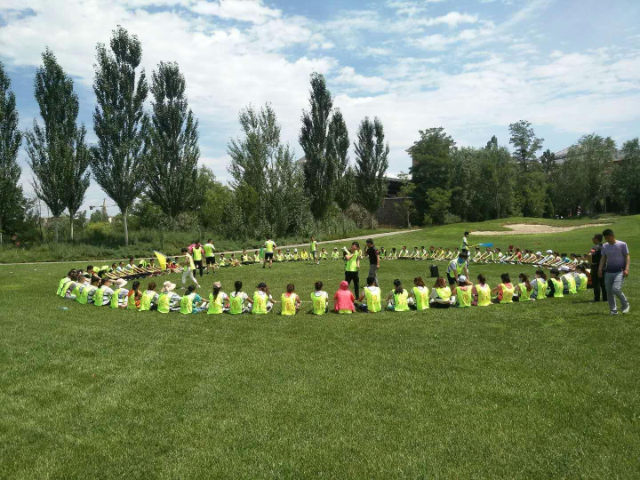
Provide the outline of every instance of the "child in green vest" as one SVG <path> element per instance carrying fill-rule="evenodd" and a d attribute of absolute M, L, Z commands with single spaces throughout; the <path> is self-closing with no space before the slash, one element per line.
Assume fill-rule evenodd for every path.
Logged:
<path fill-rule="evenodd" d="M 524 302 L 535 300 L 531 298 L 534 288 L 526 274 L 522 273 L 519 276 L 520 283 L 516 286 L 516 290 L 517 296 L 513 297 L 515 301 Z"/>
<path fill-rule="evenodd" d="M 547 274 L 542 270 L 540 269 L 535 271 L 535 279 L 531 282 L 533 289 L 531 296 L 531 300 L 541 300 L 546 298 L 548 285 Z"/>
<path fill-rule="evenodd" d="M 124 278 L 118 278 L 114 283 L 114 290 L 111 299 L 110 304 L 111 308 L 115 309 L 122 308 L 126 308 L 126 301 L 128 293 L 128 290 L 124 288 L 127 282 Z"/>
<path fill-rule="evenodd" d="M 72 283 L 74 283 L 74 279 L 76 278 L 77 274 L 76 270 L 72 269 L 68 273 L 64 278 L 59 281 L 58 288 L 56 294 L 61 297 L 65 299 L 68 290 Z"/>
<path fill-rule="evenodd" d="M 102 279 L 99 287 L 94 294 L 93 298 L 93 302 L 95 306 L 102 306 L 109 305 L 113 294 L 113 290 L 111 288 L 112 283 L 111 279 L 106 277 Z"/>
<path fill-rule="evenodd" d="M 337 247 L 334 247 L 332 255 L 332 260 L 338 260 L 340 259 L 340 255 L 339 251 Z"/>
<path fill-rule="evenodd" d="M 314 286 L 315 290 L 311 295 L 312 309 L 312 313 L 315 315 L 325 315 L 328 311 L 328 293 L 325 291 L 323 291 L 323 282 L 317 281 Z"/>
<path fill-rule="evenodd" d="M 451 307 L 452 292 L 450 287 L 447 285 L 447 281 L 442 277 L 438 277 L 431 292 L 430 297 L 430 306 L 441 309 L 446 309 Z"/>
<path fill-rule="evenodd" d="M 491 291 L 496 297 L 493 301 L 497 304 L 504 304 L 513 303 L 513 299 L 515 292 L 515 288 L 511 282 L 510 277 L 508 273 L 503 273 L 501 276 L 501 283 Z"/>
<path fill-rule="evenodd" d="M 477 279 L 478 283 L 473 287 L 472 292 L 475 298 L 473 305 L 476 306 L 484 307 L 488 306 L 492 304 L 491 299 L 491 287 L 487 284 L 486 277 L 482 274 L 478 274 Z"/>
<path fill-rule="evenodd" d="M 419 311 L 425 310 L 429 308 L 429 290 L 426 286 L 424 281 L 421 276 L 414 278 L 414 286 L 410 292 L 409 305 L 410 307 Z"/>
<path fill-rule="evenodd" d="M 180 313 L 184 315 L 196 314 L 202 311 L 205 308 L 200 306 L 202 299 L 200 295 L 195 292 L 197 287 L 194 285 L 189 285 L 186 291 L 184 296 L 180 299 Z"/>
<path fill-rule="evenodd" d="M 234 285 L 235 291 L 230 294 L 229 299 L 229 309 L 228 313 L 232 315 L 239 315 L 245 313 L 249 311 L 245 304 L 248 299 L 248 295 L 242 291 L 243 283 L 240 281 L 236 281 Z"/>
<path fill-rule="evenodd" d="M 207 313 L 209 315 L 218 315 L 222 314 L 226 311 L 228 311 L 229 305 L 229 299 L 226 293 L 222 292 L 221 289 L 222 287 L 220 282 L 215 282 L 213 285 L 213 289 L 209 297 Z"/>
<path fill-rule="evenodd" d="M 393 283 L 394 283 L 394 290 L 391 291 L 387 298 L 388 305 L 386 309 L 397 312 L 402 312 L 409 311 L 409 302 L 408 304 L 409 295 L 406 289 L 404 289 L 400 280 L 396 279 Z"/>
<path fill-rule="evenodd" d="M 562 279 L 560 277 L 560 273 L 558 269 L 554 268 L 550 270 L 550 278 L 548 282 L 548 290 L 547 297 L 552 298 L 560 298 L 565 297 L 563 293 L 564 287 Z"/>
<path fill-rule="evenodd" d="M 381 289 L 376 284 L 376 277 L 368 277 L 366 281 L 367 284 L 358 300 L 358 309 L 364 312 L 371 313 L 379 313 L 382 309 Z"/>
<path fill-rule="evenodd" d="M 577 290 L 580 291 L 586 291 L 588 286 L 588 279 L 587 270 L 585 265 L 581 264 L 576 266 L 576 272 L 573 274 L 576 280 Z"/>
<path fill-rule="evenodd" d="M 299 296 L 295 292 L 295 288 L 294 284 L 288 284 L 286 288 L 286 293 L 282 294 L 281 299 L 282 308 L 281 309 L 281 315 L 291 316 L 296 314 L 300 308 L 301 302 Z"/>
<path fill-rule="evenodd" d="M 84 286 L 84 288 L 81 288 L 80 294 L 76 300 L 81 304 L 88 304 L 93 303 L 93 299 L 94 295 L 98 288 L 101 282 L 100 278 L 96 276 L 91 278 L 89 285 Z"/>
<path fill-rule="evenodd" d="M 179 309 L 179 304 L 181 299 L 179 295 L 175 294 L 174 291 L 177 285 L 169 281 L 165 281 L 162 288 L 158 299 L 157 306 L 157 310 L 159 313 L 166 314 Z"/>
<path fill-rule="evenodd" d="M 156 290 L 156 283 L 151 281 L 148 285 L 147 289 L 142 295 L 139 311 L 149 311 L 157 309 L 157 304 L 159 296 Z"/>
<path fill-rule="evenodd" d="M 468 308 L 472 306 L 473 300 L 473 284 L 467 280 L 466 275 L 459 275 L 457 283 L 452 292 L 452 298 L 455 298 L 454 304 L 459 308 Z"/>
<path fill-rule="evenodd" d="M 254 294 L 253 298 L 249 299 L 252 314 L 264 315 L 268 313 L 272 310 L 274 302 L 273 298 L 269 292 L 267 284 L 263 282 L 257 285 L 257 290 Z"/>
<path fill-rule="evenodd" d="M 563 294 L 568 295 L 577 295 L 577 283 L 574 275 L 567 266 L 562 266 L 560 270 L 562 273 L 561 279 L 563 283 Z"/>

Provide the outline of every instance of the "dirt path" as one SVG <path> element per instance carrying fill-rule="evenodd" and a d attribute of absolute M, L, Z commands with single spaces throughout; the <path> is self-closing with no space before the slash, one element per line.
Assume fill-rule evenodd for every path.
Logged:
<path fill-rule="evenodd" d="M 604 223 L 600 224 L 592 224 L 567 227 L 556 227 L 547 225 L 527 224 L 507 224 L 503 226 L 511 230 L 503 231 L 477 231 L 471 232 L 472 235 L 485 236 L 500 236 L 521 235 L 544 234 L 562 233 L 580 229 L 599 227 L 610 225 L 610 223 Z"/>
<path fill-rule="evenodd" d="M 318 245 L 346 242 L 378 238 L 416 232 L 423 230 L 421 229 L 411 229 L 409 230 L 404 230 L 353 237 L 327 241 L 319 241 Z M 74 264 L 81 263 L 90 263 L 111 262 L 123 260 L 123 258 L 114 258 L 110 259 L 103 259 L 83 260 L 48 262 L 36 262 L 14 263 L 0 263 L 0 267 L 5 266 L 34 265 Z M 282 246 L 278 245 L 278 248 L 283 249 L 305 247 L 309 247 L 310 243 L 305 243 Z M 223 253 L 227 254 L 234 253 L 242 253 L 242 250 L 231 251 L 221 250 L 216 253 Z M 171 256 L 172 257 L 182 257 L 178 255 Z M 247 249 L 249 252 L 255 249 Z"/>

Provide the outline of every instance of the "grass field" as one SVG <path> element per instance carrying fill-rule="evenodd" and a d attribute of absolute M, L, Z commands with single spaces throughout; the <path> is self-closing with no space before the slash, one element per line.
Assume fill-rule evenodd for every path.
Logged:
<path fill-rule="evenodd" d="M 638 478 L 640 474 L 640 395 L 639 262 L 634 261 L 625 289 L 633 305 L 632 314 L 609 317 L 606 305 L 589 303 L 591 293 L 529 304 L 428 312 L 283 317 L 274 313 L 262 318 L 128 312 L 80 305 L 57 298 L 53 293 L 69 265 L 0 267 L 0 478 L 314 478 Z M 227 269 L 204 278 L 203 286 L 220 279 L 226 292 L 240 278 L 250 293 L 259 281 L 267 281 L 276 299 L 291 280 L 305 301 L 315 280 L 322 280 L 332 294 L 343 276 L 341 261 L 318 265 L 284 264 L 270 271 L 254 267 Z M 551 235 L 475 238 L 471 242 L 487 240 L 502 246 L 582 252 L 590 247 L 591 229 Z M 458 245 L 465 225 L 456 225 L 377 240 L 378 246 Z M 384 292 L 396 277 L 409 284 L 415 275 L 428 276 L 428 262 L 386 261 L 379 274 Z M 612 219 L 617 236 L 630 244 L 631 255 L 640 251 L 639 217 Z M 532 266 L 472 266 L 472 274 L 485 273 L 493 286 L 501 273 L 533 272 Z M 496 229 L 493 221 L 490 228 L 471 224 L 471 230 Z"/>

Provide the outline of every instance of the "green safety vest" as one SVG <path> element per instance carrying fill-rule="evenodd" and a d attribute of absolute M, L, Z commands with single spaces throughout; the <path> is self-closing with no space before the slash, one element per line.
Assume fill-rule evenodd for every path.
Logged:
<path fill-rule="evenodd" d="M 429 309 L 429 290 L 425 287 L 421 289 L 415 286 L 412 289 L 414 296 L 416 300 L 416 307 L 418 311 Z"/>
<path fill-rule="evenodd" d="M 142 296 L 141 301 L 140 307 L 140 311 L 149 311 L 151 308 L 151 304 L 152 300 L 156 294 L 156 292 L 154 291 L 145 291 Z"/>
<path fill-rule="evenodd" d="M 209 244 L 205 244 L 203 247 L 205 252 L 205 256 L 207 257 L 211 257 L 214 255 L 213 250 L 214 252 L 214 248 L 213 245 Z"/>
<path fill-rule="evenodd" d="M 110 302 L 110 307 L 116 310 L 119 306 L 119 295 L 122 289 L 123 288 L 117 288 L 112 295 Z"/>
<path fill-rule="evenodd" d="M 241 257 L 241 261 L 244 262 L 249 262 L 249 256 L 247 255 L 242 255 Z"/>
<path fill-rule="evenodd" d="M 450 287 L 447 287 L 443 288 L 436 288 L 435 290 L 437 294 L 440 299 L 446 301 L 450 300 L 452 294 L 451 289 Z"/>
<path fill-rule="evenodd" d="M 578 287 L 578 291 L 586 291 L 588 286 L 588 278 L 586 274 L 582 273 L 580 275 L 579 273 L 580 283 Z"/>
<path fill-rule="evenodd" d="M 274 248 L 275 244 L 273 241 L 269 240 L 270 241 L 265 242 L 265 248 L 267 253 L 273 253 Z"/>
<path fill-rule="evenodd" d="M 189 268 L 191 268 L 191 270 L 195 270 L 195 266 L 194 261 L 192 256 L 188 254 L 186 254 L 187 258 L 189 262 Z"/>
<path fill-rule="evenodd" d="M 380 290 L 377 286 L 373 291 L 367 286 L 364 290 L 366 302 L 367 302 L 367 308 L 369 312 L 377 313 L 382 310 L 381 301 L 381 295 Z"/>
<path fill-rule="evenodd" d="M 97 288 L 92 286 L 88 285 L 82 289 L 82 290 L 77 298 L 78 303 L 83 304 L 87 304 L 88 302 L 88 296 L 91 289 L 92 292 L 92 289 L 96 289 Z"/>
<path fill-rule="evenodd" d="M 326 260 L 327 258 L 328 260 L 328 254 L 329 253 L 325 252 L 321 254 L 321 258 Z"/>
<path fill-rule="evenodd" d="M 295 307 L 296 303 L 296 299 L 299 297 L 294 293 L 286 297 L 286 293 L 281 295 L 282 309 L 281 314 L 290 316 L 296 314 L 296 309 Z"/>
<path fill-rule="evenodd" d="M 130 291 L 128 297 L 127 309 L 130 310 L 138 310 L 138 308 L 136 305 L 136 295 L 135 291 Z"/>
<path fill-rule="evenodd" d="M 56 295 L 60 296 L 64 296 L 64 294 L 60 293 L 63 291 L 63 287 L 66 283 L 70 281 L 70 280 L 67 276 L 59 281 L 58 289 L 57 290 Z"/>
<path fill-rule="evenodd" d="M 208 315 L 217 315 L 222 314 L 224 309 L 223 300 L 224 296 L 223 292 L 219 292 L 215 300 L 213 298 L 213 294 L 209 294 L 209 304 L 207 312 Z"/>
<path fill-rule="evenodd" d="M 457 306 L 460 308 L 466 308 L 471 307 L 472 301 L 472 286 L 467 286 L 465 291 L 460 287 L 457 288 Z"/>
<path fill-rule="evenodd" d="M 500 303 L 503 304 L 513 303 L 513 297 L 515 292 L 515 288 L 512 284 L 512 288 L 509 288 L 503 283 L 502 285 L 501 283 L 502 291 L 502 300 L 500 300 Z"/>
<path fill-rule="evenodd" d="M 332 254 L 332 258 L 335 259 L 339 259 L 340 257 L 339 252 L 333 252 Z"/>
<path fill-rule="evenodd" d="M 202 259 L 202 247 L 194 247 L 193 252 L 193 257 L 194 261 L 201 261 Z"/>
<path fill-rule="evenodd" d="M 311 252 L 315 252 L 317 249 L 317 243 L 318 242 L 315 241 L 311 242 L 310 250 Z"/>
<path fill-rule="evenodd" d="M 491 290 L 490 286 L 485 284 L 484 286 L 480 285 L 476 285 L 476 289 L 478 300 L 478 306 L 485 307 L 491 305 Z"/>
<path fill-rule="evenodd" d="M 170 309 L 171 299 L 173 294 L 169 292 L 164 292 L 159 295 L 158 304 L 158 309 L 157 307 L 158 312 L 165 314 L 170 313 Z"/>
<path fill-rule="evenodd" d="M 242 292 L 236 292 L 236 296 L 229 296 L 229 313 L 233 315 L 243 314 L 244 304 L 244 300 L 240 293 Z"/>
<path fill-rule="evenodd" d="M 103 306 L 104 296 L 104 287 L 99 287 L 96 291 L 93 298 L 94 304 L 94 305 L 99 306 Z"/>
<path fill-rule="evenodd" d="M 577 287 L 575 278 L 571 273 L 564 275 L 564 277 L 567 281 L 568 289 L 569 294 L 574 295 L 572 294 L 577 294 Z"/>
<path fill-rule="evenodd" d="M 523 283 L 519 284 L 520 292 L 519 302 L 526 302 L 530 301 L 531 293 L 532 295 L 533 290 L 529 291 L 527 289 L 526 284 Z"/>
<path fill-rule="evenodd" d="M 325 294 L 319 296 L 312 292 L 311 297 L 313 309 L 313 314 L 318 315 L 324 315 L 327 310 L 327 295 Z"/>
<path fill-rule="evenodd" d="M 69 280 L 63 284 L 61 289 L 59 291 L 58 295 L 62 297 L 62 298 L 66 297 L 66 293 L 70 286 L 73 282 L 73 280 Z"/>
<path fill-rule="evenodd" d="M 267 314 L 267 307 L 268 297 L 266 294 L 262 295 L 255 291 L 253 299 L 252 314 L 258 314 L 262 315 Z"/>
<path fill-rule="evenodd" d="M 191 294 L 183 296 L 180 303 L 180 313 L 185 315 L 193 313 L 193 302 L 196 296 L 196 293 L 191 293 Z"/>
<path fill-rule="evenodd" d="M 145 259 L 141 259 L 138 264 L 138 266 L 142 268 L 146 268 L 148 264 L 148 263 Z"/>
<path fill-rule="evenodd" d="M 394 305 L 394 311 L 399 312 L 409 311 L 408 300 L 408 294 L 407 290 L 403 289 L 402 293 L 396 293 L 395 290 L 393 291 Z"/>
<path fill-rule="evenodd" d="M 564 297 L 563 290 L 564 286 L 562 280 L 558 279 L 555 279 L 551 278 L 550 280 L 552 283 L 555 289 L 554 298 L 560 298 Z"/>
<path fill-rule="evenodd" d="M 354 272 L 358 271 L 357 261 L 360 253 L 357 249 L 352 255 L 350 259 L 346 261 L 345 270 L 349 272 Z"/>
<path fill-rule="evenodd" d="M 546 298 L 547 291 L 548 287 L 546 282 L 541 282 L 542 279 L 537 279 L 536 282 L 535 286 L 537 294 L 536 297 L 536 301 L 538 301 Z"/>

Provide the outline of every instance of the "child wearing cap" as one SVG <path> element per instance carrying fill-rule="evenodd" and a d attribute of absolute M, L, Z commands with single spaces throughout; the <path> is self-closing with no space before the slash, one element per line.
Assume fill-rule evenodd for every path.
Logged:
<path fill-rule="evenodd" d="M 179 309 L 180 296 L 174 293 L 176 286 L 177 285 L 169 281 L 165 281 L 158 299 L 157 307 L 157 311 L 163 314 L 166 314 Z"/>
<path fill-rule="evenodd" d="M 332 255 L 332 260 L 338 260 L 340 259 L 340 255 L 339 251 L 337 247 L 334 247 Z"/>
<path fill-rule="evenodd" d="M 571 272 L 569 267 L 565 265 L 560 268 L 560 270 L 562 273 L 561 279 L 563 284 L 563 294 L 568 295 L 577 295 L 577 283 L 573 272 Z"/>
<path fill-rule="evenodd" d="M 221 291 L 222 287 L 220 282 L 215 282 L 213 285 L 213 289 L 209 297 L 207 313 L 209 315 L 219 315 L 223 313 L 228 310 L 229 306 L 229 298 L 227 294 Z"/>
<path fill-rule="evenodd" d="M 468 278 L 464 275 L 459 275 L 457 283 L 452 292 L 452 296 L 455 300 L 455 305 L 459 308 L 468 308 L 472 306 L 473 300 L 473 284 L 466 279 Z"/>
<path fill-rule="evenodd" d="M 126 308 L 126 301 L 128 297 L 128 290 L 123 287 L 127 284 L 126 279 L 120 278 L 114 281 L 114 285 L 115 289 L 112 293 L 110 303 L 110 307 L 114 309 L 121 308 Z"/>
<path fill-rule="evenodd" d="M 257 285 L 257 290 L 254 294 L 253 298 L 249 300 L 251 307 L 251 314 L 262 315 L 268 314 L 272 310 L 274 302 L 273 298 L 270 293 L 267 284 L 263 282 Z"/>

